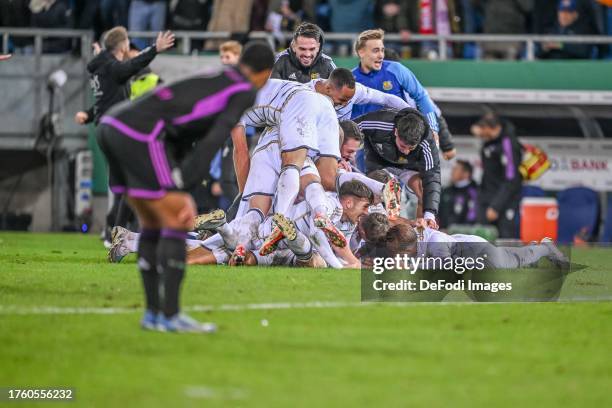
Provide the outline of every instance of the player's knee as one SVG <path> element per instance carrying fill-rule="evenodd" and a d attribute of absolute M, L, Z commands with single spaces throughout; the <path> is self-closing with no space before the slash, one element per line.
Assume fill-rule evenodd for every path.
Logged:
<path fill-rule="evenodd" d="M 176 219 L 179 229 L 186 230 L 184 231 L 189 231 L 193 230 L 194 226 L 194 220 L 197 215 L 196 209 L 191 203 L 187 203 L 178 213 Z"/>
<path fill-rule="evenodd" d="M 321 183 L 325 191 L 335 191 L 336 189 L 336 174 L 321 174 Z"/>
<path fill-rule="evenodd" d="M 192 197 L 185 195 L 187 196 L 182 197 L 174 202 L 171 207 L 165 209 L 163 216 L 163 227 L 177 230 L 188 231 L 192 230 L 194 226 L 194 220 L 196 216 L 196 211 L 195 204 L 191 198 Z"/>

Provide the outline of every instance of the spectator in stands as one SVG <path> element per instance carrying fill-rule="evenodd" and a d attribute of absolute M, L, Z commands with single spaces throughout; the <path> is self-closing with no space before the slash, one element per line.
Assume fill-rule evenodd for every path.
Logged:
<path fill-rule="evenodd" d="M 232 138 L 228 138 L 224 145 L 219 151 L 211 163 L 210 170 L 210 195 L 216 198 L 217 204 L 213 207 L 218 207 L 226 210 L 239 193 L 233 158 L 233 146 Z M 240 56 L 242 51 L 242 45 L 236 41 L 228 41 L 221 44 L 219 51 L 221 61 L 223 65 L 237 65 Z"/>
<path fill-rule="evenodd" d="M 423 0 L 412 4 L 413 10 L 410 12 L 418 16 L 418 33 L 425 35 L 435 34 L 438 35 L 449 35 L 454 32 L 461 32 L 457 19 L 460 17 L 454 13 L 455 7 L 449 7 L 455 3 L 448 0 Z M 437 58 L 439 53 L 437 42 L 423 42 L 420 51 L 421 55 L 431 59 Z M 448 57 L 452 56 L 451 48 L 447 47 Z"/>
<path fill-rule="evenodd" d="M 596 27 L 589 25 L 588 19 L 583 19 L 579 13 L 577 0 L 560 0 L 558 5 L 557 14 L 557 23 L 554 30 L 549 34 L 566 36 L 581 35 L 593 35 L 597 33 Z M 542 51 L 540 57 L 548 59 L 589 59 L 593 54 L 593 44 L 553 42 L 547 42 L 542 44 Z"/>
<path fill-rule="evenodd" d="M 268 7 L 269 0 L 254 0 L 251 12 L 251 17 L 249 27 L 249 31 L 266 31 L 266 22 L 268 15 L 269 5 Z"/>
<path fill-rule="evenodd" d="M 445 228 L 452 224 L 473 224 L 477 221 L 478 201 L 478 187 L 472 177 L 473 171 L 472 165 L 468 161 L 462 160 L 457 160 L 454 165 L 451 172 L 451 185 L 442 189 L 441 200 L 439 211 L 440 227 Z"/>
<path fill-rule="evenodd" d="M 483 30 L 485 34 L 523 34 L 528 32 L 528 21 L 533 9 L 533 0 L 482 0 L 484 11 L 484 23 Z M 502 59 L 517 59 L 522 51 L 520 42 L 488 42 L 483 44 L 483 53 L 485 58 Z"/>
<path fill-rule="evenodd" d="M 471 132 L 484 142 L 481 148 L 481 158 L 483 169 L 483 173 L 479 196 L 479 209 L 478 218 L 480 223 L 493 225 L 497 227 L 500 238 L 518 238 L 518 224 L 517 219 L 521 195 L 522 179 L 519 169 L 522 159 L 521 147 L 515 136 L 513 127 L 509 122 L 503 121 L 497 116 L 493 114 L 487 114 L 472 126 Z"/>
<path fill-rule="evenodd" d="M 235 39 L 245 36 L 248 32 L 250 25 L 252 8 L 254 0 L 215 0 L 212 9 L 212 15 L 208 25 L 208 31 L 215 32 L 223 31 L 233 33 L 233 36 L 238 36 Z M 208 40 L 206 43 L 206 50 L 217 51 L 222 41 L 216 40 Z"/>
<path fill-rule="evenodd" d="M 29 0 L 0 0 L 0 25 L 4 27 L 13 27 L 17 28 L 22 27 L 30 27 L 31 23 L 31 13 L 29 7 Z M 32 46 L 33 42 L 32 38 L 24 37 L 14 37 L 10 39 L 13 44 L 9 44 L 14 52 L 25 54 L 31 54 L 33 50 Z"/>
<path fill-rule="evenodd" d="M 381 28 L 386 32 L 391 33 L 399 33 L 404 41 L 408 41 L 411 33 L 418 27 L 418 14 L 414 13 L 414 4 L 416 3 L 409 0 L 377 0 L 375 4 L 375 21 L 377 26 Z"/>
<path fill-rule="evenodd" d="M 554 31 L 557 23 L 557 7 L 560 0 L 534 0 L 533 14 L 532 18 L 533 32 L 536 34 L 548 34 Z"/>
<path fill-rule="evenodd" d="M 130 4 L 129 13 L 129 31 L 148 31 L 159 32 L 165 29 L 167 6 L 167 1 L 163 0 L 132 0 Z M 133 41 L 139 48 L 146 48 L 152 41 L 141 38 L 134 38 Z"/>
<path fill-rule="evenodd" d="M 373 2 L 370 0 L 329 0 L 329 4 L 331 9 L 331 27 L 333 32 L 360 32 L 373 26 Z"/>
<path fill-rule="evenodd" d="M 314 20 L 314 0 L 308 0 L 304 1 L 300 0 L 271 0 L 268 9 L 268 18 L 266 23 L 268 31 L 272 31 L 273 33 L 277 34 L 283 31 L 293 31 L 301 22 Z"/>
<path fill-rule="evenodd" d="M 172 30 L 199 31 L 206 31 L 212 12 L 212 0 L 175 0 L 169 2 L 169 25 Z M 205 40 L 192 39 L 191 44 L 191 50 L 199 50 L 203 48 Z"/>
<path fill-rule="evenodd" d="M 99 0 L 99 6 L 100 18 L 103 30 L 107 30 L 113 27 L 118 26 L 127 27 L 129 23 L 128 19 L 130 10 L 130 0 Z M 94 3 L 96 1 L 86 0 L 87 3 Z"/>
<path fill-rule="evenodd" d="M 171 1 L 169 7 L 169 21 L 171 29 L 175 30 L 198 31 L 205 31 L 210 18 L 211 9 L 210 8 L 212 2 L 204 0 L 177 0 L 175 1 Z"/>
<path fill-rule="evenodd" d="M 32 14 L 32 18 L 31 22 L 33 27 L 53 29 L 67 29 L 71 27 L 70 18 L 71 12 L 66 1 L 60 0 L 31 0 L 29 8 Z M 43 41 L 43 53 L 61 53 L 70 50 L 71 46 L 70 40 L 65 38 L 45 38 Z"/>
<path fill-rule="evenodd" d="M 483 17 L 483 11 L 480 2 L 472 0 L 458 0 L 454 3 L 459 11 L 454 20 L 461 23 L 460 32 L 467 34 L 471 34 L 482 33 Z M 463 43 L 463 51 L 462 49 L 463 58 L 470 59 L 478 58 L 480 54 L 480 47 L 475 43 L 470 42 L 466 43 Z"/>
<path fill-rule="evenodd" d="M 273 78 L 296 81 L 302 83 L 307 83 L 313 79 L 320 78 L 327 79 L 331 73 L 336 67 L 331 58 L 322 52 L 323 42 L 324 42 L 322 30 L 314 24 L 308 23 L 302 23 L 295 31 L 289 48 L 278 54 L 271 76 Z"/>
<path fill-rule="evenodd" d="M 88 0 L 71 0 L 73 5 L 72 10 L 72 28 L 83 30 L 94 30 L 94 39 L 98 40 L 102 36 L 103 32 L 114 25 L 104 27 L 102 23 L 100 3 L 100 0 L 86 1 Z M 75 51 L 80 49 L 80 41 L 75 41 L 74 47 Z"/>
<path fill-rule="evenodd" d="M 219 50 L 221 63 L 224 65 L 237 65 L 240 56 L 242 51 L 242 46 L 239 42 L 235 41 L 228 41 L 221 44 Z"/>
<path fill-rule="evenodd" d="M 604 34 L 608 36 L 612 36 L 612 0 L 597 0 L 601 5 L 604 22 L 603 29 L 604 27 Z M 612 43 L 603 47 L 604 48 L 603 53 L 603 57 L 608 59 L 612 59 Z"/>

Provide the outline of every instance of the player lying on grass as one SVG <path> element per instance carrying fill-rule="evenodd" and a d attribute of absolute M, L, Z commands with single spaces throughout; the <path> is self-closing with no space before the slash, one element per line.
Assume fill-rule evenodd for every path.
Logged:
<path fill-rule="evenodd" d="M 259 226 L 257 233 L 246 245 L 237 243 L 237 233 L 235 228 L 239 220 L 226 223 L 222 214 L 215 211 L 201 221 L 200 227 L 214 229 L 219 233 L 202 242 L 201 248 L 190 251 L 190 262 L 209 264 L 216 263 L 221 264 L 230 262 L 230 257 L 233 264 L 262 265 L 278 264 L 283 259 L 282 264 L 293 264 L 310 259 L 313 251 L 320 255 L 325 261 L 327 265 L 336 268 L 359 266 L 359 262 L 346 245 L 340 246 L 334 236 L 328 236 L 315 225 L 315 215 L 306 201 L 294 205 L 286 216 L 275 214 Z M 366 214 L 374 199 L 374 194 L 365 184 L 357 180 L 352 180 L 341 184 L 339 193 L 327 193 L 328 206 L 334 209 L 330 219 L 345 240 L 351 236 L 360 217 Z M 281 256 L 273 254 L 279 250 L 291 250 L 294 256 Z M 238 245 L 233 252 L 232 245 Z M 264 241 L 264 237 L 274 237 Z"/>
<path fill-rule="evenodd" d="M 398 254 L 408 254 L 414 256 L 433 258 L 472 258 L 485 257 L 487 267 L 499 269 L 512 269 L 528 267 L 535 264 L 542 258 L 546 258 L 554 265 L 563 269 L 569 267 L 569 259 L 559 250 L 551 239 L 545 237 L 540 243 L 534 242 L 526 246 L 516 247 L 497 247 L 479 236 L 462 234 L 455 234 L 451 235 L 429 228 L 414 228 L 407 224 L 398 224 L 389 229 L 386 240 L 386 248 L 388 256 L 394 256 Z"/>
<path fill-rule="evenodd" d="M 187 257 L 188 263 L 203 264 L 227 264 L 231 254 L 239 244 L 239 232 L 237 228 L 241 222 L 238 218 L 229 223 L 225 222 L 225 213 L 221 210 L 216 210 L 208 214 L 197 217 L 195 221 L 196 230 L 213 229 L 217 234 L 204 240 L 192 239 L 188 239 L 186 243 L 188 251 Z M 342 234 L 344 239 L 350 238 L 361 215 L 367 214 L 367 209 L 374 200 L 374 193 L 363 183 L 357 180 L 341 182 L 340 193 L 326 193 L 330 207 L 334 208 L 331 218 L 336 229 Z M 328 265 L 338 268 L 348 265 L 355 266 L 357 261 L 348 247 L 330 244 L 329 239 L 321 229 L 314 226 L 313 212 L 304 200 L 292 206 L 288 219 L 294 219 L 299 233 L 308 236 L 314 244 L 316 252 L 321 254 Z M 269 216 L 258 228 L 257 232 L 237 252 L 233 263 L 241 263 L 241 258 L 254 255 L 246 253 L 251 251 L 263 257 L 275 251 L 282 240 L 286 238 L 282 228 L 275 229 Z M 115 230 L 113 242 L 109 257 L 115 262 L 119 262 L 126 255 L 136 250 L 139 234 L 121 228 Z M 281 247 L 293 250 L 299 254 L 303 252 L 292 243 Z M 259 264 L 275 264 L 270 257 L 262 260 Z M 265 245 L 264 238 L 271 236 L 275 237 Z"/>
<path fill-rule="evenodd" d="M 224 143 L 234 125 L 255 100 L 256 88 L 261 88 L 269 77 L 274 61 L 272 50 L 264 44 L 253 43 L 245 47 L 238 68 L 225 68 L 221 71 L 201 73 L 158 88 L 136 100 L 115 105 L 101 120 L 97 132 L 97 140 L 109 163 L 109 184 L 112 192 L 128 194 L 130 206 L 136 211 L 142 231 L 138 247 L 138 266 L 144 286 L 146 309 L 141 325 L 144 329 L 180 332 L 184 331 L 209 332 L 215 329 L 214 325 L 203 325 L 180 313 L 179 300 L 180 288 L 185 272 L 185 242 L 187 231 L 192 230 L 196 204 L 186 191 L 201 182 L 208 172 L 213 155 Z"/>

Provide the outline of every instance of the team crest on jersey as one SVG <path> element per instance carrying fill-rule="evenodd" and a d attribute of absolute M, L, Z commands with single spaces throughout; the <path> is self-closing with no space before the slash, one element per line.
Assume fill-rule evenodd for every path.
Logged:
<path fill-rule="evenodd" d="M 318 79 L 320 77 L 319 73 L 311 73 L 311 80 Z"/>
<path fill-rule="evenodd" d="M 384 81 L 383 84 L 383 89 L 386 91 L 391 90 L 393 87 L 393 85 L 391 81 Z"/>

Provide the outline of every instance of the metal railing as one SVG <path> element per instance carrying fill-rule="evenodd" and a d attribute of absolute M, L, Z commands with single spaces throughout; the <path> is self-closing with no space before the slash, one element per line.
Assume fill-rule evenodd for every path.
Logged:
<path fill-rule="evenodd" d="M 478 44 L 495 43 L 522 44 L 525 48 L 525 59 L 531 61 L 536 59 L 536 44 L 550 42 L 592 44 L 607 44 L 612 45 L 612 36 L 565 36 L 543 35 L 501 35 L 479 34 L 427 35 L 411 35 L 408 42 L 403 41 L 399 34 L 387 33 L 384 41 L 404 44 L 429 42 L 437 44 L 439 58 L 443 60 L 447 59 L 449 46 L 453 43 L 473 43 Z M 0 27 L 0 34 L 2 38 L 2 52 L 6 53 L 9 48 L 9 38 L 14 37 L 29 37 L 34 39 L 34 56 L 42 53 L 44 38 L 76 38 L 81 40 L 81 51 L 83 56 L 90 56 L 90 45 L 93 40 L 93 32 L 86 30 L 40 29 Z M 192 50 L 192 44 L 193 40 L 229 39 L 233 36 L 231 32 L 176 31 L 175 35 L 178 41 L 178 50 L 184 54 L 189 54 Z M 288 32 L 274 34 L 267 32 L 250 32 L 248 38 L 265 40 L 274 47 L 276 37 L 288 40 L 292 37 L 292 33 Z M 327 33 L 325 37 L 327 42 L 347 42 L 354 43 L 359 33 Z M 157 32 L 149 32 L 131 31 L 130 37 L 153 38 L 157 36 Z"/>

